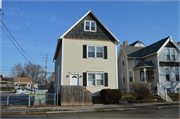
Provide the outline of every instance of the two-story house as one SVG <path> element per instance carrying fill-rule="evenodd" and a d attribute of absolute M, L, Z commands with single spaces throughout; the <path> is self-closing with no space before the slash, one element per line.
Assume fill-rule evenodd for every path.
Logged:
<path fill-rule="evenodd" d="M 129 92 L 129 83 L 132 82 L 139 82 L 143 81 L 152 82 L 156 88 L 158 82 L 162 87 L 167 89 L 167 92 L 175 92 L 179 91 L 180 85 L 179 81 L 180 75 L 180 48 L 179 43 L 178 43 L 170 36 L 168 37 L 163 39 L 159 41 L 148 46 L 147 46 L 143 43 L 139 41 L 137 41 L 129 45 L 127 41 L 123 41 L 123 45 L 120 46 L 118 54 L 118 75 L 119 89 L 120 89 L 124 92 Z"/>
<path fill-rule="evenodd" d="M 95 14 L 90 10 L 66 32 L 62 36 L 58 38 L 58 40 L 54 56 L 55 66 L 55 82 L 54 86 L 56 91 L 59 84 L 59 92 L 62 85 L 79 85 L 83 86 L 92 93 L 92 96 L 99 96 L 101 90 L 107 88 L 116 89 L 118 88 L 117 65 L 117 46 L 120 42 Z"/>

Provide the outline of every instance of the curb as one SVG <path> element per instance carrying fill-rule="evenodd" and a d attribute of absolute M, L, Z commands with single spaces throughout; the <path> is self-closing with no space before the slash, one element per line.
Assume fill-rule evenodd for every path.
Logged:
<path fill-rule="evenodd" d="M 156 109 L 171 108 L 179 108 L 179 105 L 172 105 L 168 106 L 160 106 L 144 107 L 128 108 L 118 108 L 112 109 L 114 108 L 110 109 L 99 109 L 97 108 L 93 110 L 86 110 L 80 111 L 82 110 L 78 111 L 46 111 L 42 110 L 44 111 L 34 112 L 22 112 L 16 113 L 18 112 L 6 113 L 1 113 L 1 115 L 31 115 L 46 114 L 58 114 L 73 113 L 83 113 L 98 112 L 102 112 L 117 111 L 126 111 L 135 110 L 150 109 Z"/>

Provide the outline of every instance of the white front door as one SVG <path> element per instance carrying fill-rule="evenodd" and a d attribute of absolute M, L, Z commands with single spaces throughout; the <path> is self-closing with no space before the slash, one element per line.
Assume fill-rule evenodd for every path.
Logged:
<path fill-rule="evenodd" d="M 70 77 L 70 85 L 79 85 L 79 75 L 77 74 L 71 74 Z"/>

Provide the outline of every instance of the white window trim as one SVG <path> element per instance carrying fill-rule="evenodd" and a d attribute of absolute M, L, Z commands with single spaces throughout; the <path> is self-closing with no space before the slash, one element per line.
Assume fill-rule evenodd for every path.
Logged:
<path fill-rule="evenodd" d="M 165 51 L 165 55 L 166 59 L 165 57 L 166 61 L 176 61 L 176 49 L 174 48 L 167 48 L 166 46 Z M 170 51 L 170 60 L 167 60 L 166 54 L 166 50 L 169 49 Z M 171 51 L 172 50 L 174 50 L 175 60 L 172 60 Z"/>
<path fill-rule="evenodd" d="M 87 45 L 86 50 L 87 51 L 86 53 L 87 57 L 86 55 L 87 58 L 91 58 L 104 59 L 104 46 L 103 45 Z M 91 47 L 95 47 L 95 57 L 89 57 L 88 54 L 88 47 L 90 46 Z M 97 56 L 96 52 L 97 54 L 96 50 L 97 52 L 97 47 L 102 47 L 103 49 L 103 57 L 97 57 L 96 54 Z"/>
<path fill-rule="evenodd" d="M 166 82 L 170 82 L 172 80 L 171 77 L 170 67 L 164 67 L 164 74 L 165 80 Z M 168 68 L 169 70 L 169 81 L 166 80 L 166 73 L 165 69 Z"/>
<path fill-rule="evenodd" d="M 134 71 L 133 70 L 129 70 L 129 72 L 132 71 L 133 83 L 134 81 Z M 129 79 L 130 77 L 130 72 L 129 74 Z M 130 84 L 130 79 L 129 82 Z"/>
<path fill-rule="evenodd" d="M 123 72 L 125 75 L 124 74 L 125 78 L 126 81 L 126 76 L 125 71 L 122 71 L 122 84 L 125 84 L 125 82 L 123 82 Z"/>
<path fill-rule="evenodd" d="M 96 28 L 96 21 L 88 20 L 84 20 L 84 31 L 96 32 L 97 31 Z M 95 30 L 91 30 L 91 22 L 95 22 Z M 89 30 L 86 30 L 86 22 L 89 22 L 90 23 L 89 28 L 90 26 Z"/>
<path fill-rule="evenodd" d="M 104 86 L 105 85 L 105 81 L 104 78 L 105 80 L 104 73 L 104 72 L 87 72 L 86 81 L 86 85 L 89 86 Z M 88 74 L 95 74 L 95 85 L 88 85 Z M 97 78 L 96 80 L 97 75 L 96 77 L 97 74 L 103 74 L 103 85 L 97 85 Z"/>

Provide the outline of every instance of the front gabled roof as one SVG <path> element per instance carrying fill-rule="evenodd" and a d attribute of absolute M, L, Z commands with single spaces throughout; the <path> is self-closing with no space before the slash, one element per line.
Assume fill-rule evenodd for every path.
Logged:
<path fill-rule="evenodd" d="M 61 41 L 62 38 L 66 37 L 67 34 L 72 30 L 74 30 L 72 29 L 76 27 L 74 26 L 77 26 L 84 18 L 90 14 L 92 14 L 94 18 L 98 21 L 107 32 L 109 34 L 113 37 L 111 38 L 114 38 L 117 43 L 118 46 L 120 43 L 120 42 L 114 35 L 103 23 L 95 14 L 92 10 L 90 10 L 80 19 L 70 28 L 60 37 L 58 38 L 58 42 L 56 48 L 53 60 L 57 59 L 56 58 L 60 47 Z"/>
<path fill-rule="evenodd" d="M 149 67 L 155 67 L 155 66 L 152 61 L 146 61 L 144 62 L 139 63 L 133 68 L 135 69 L 136 68 Z"/>
<path fill-rule="evenodd" d="M 89 14 L 91 13 L 97 20 L 99 23 L 100 21 L 100 23 L 112 36 L 117 42 L 119 45 L 120 43 L 120 42 L 114 35 L 103 23 L 95 14 L 92 10 L 90 10 L 80 19 L 70 28 L 60 37 L 59 38 L 61 39 L 70 31 L 82 20 Z"/>
<path fill-rule="evenodd" d="M 120 46 L 128 58 L 143 58 L 154 54 L 159 53 L 163 46 L 164 46 L 170 41 L 174 44 L 175 44 L 176 47 L 179 48 L 177 44 L 173 39 L 171 36 L 169 36 L 163 39 L 148 46 L 144 47 L 138 47 L 123 45 Z M 119 56 L 121 54 L 118 54 L 118 58 Z"/>
<path fill-rule="evenodd" d="M 128 46 L 134 46 L 138 43 L 144 44 L 145 47 L 146 45 L 144 43 L 138 40 L 139 41 L 136 41 Z"/>

